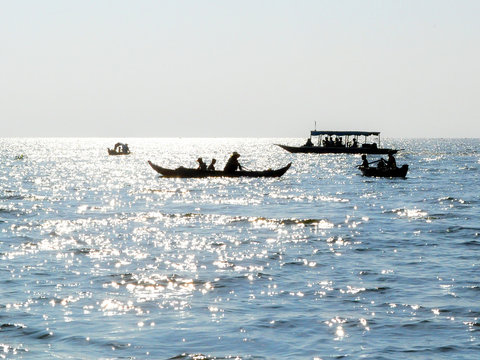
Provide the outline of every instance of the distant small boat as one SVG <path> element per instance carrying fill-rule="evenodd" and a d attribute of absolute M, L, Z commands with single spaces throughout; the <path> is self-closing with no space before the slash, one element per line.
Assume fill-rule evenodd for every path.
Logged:
<path fill-rule="evenodd" d="M 359 168 L 362 172 L 364 176 L 379 177 L 406 177 L 408 170 L 408 166 L 409 165 L 405 164 L 403 166 L 398 168 L 392 169 L 380 169 L 376 167 L 367 167 L 359 166 Z"/>
<path fill-rule="evenodd" d="M 226 172 L 218 170 L 212 171 L 205 171 L 196 169 L 180 167 L 176 169 L 170 169 L 164 168 L 154 164 L 150 161 L 147 163 L 156 171 L 161 174 L 165 177 L 174 178 L 194 178 L 217 177 L 280 177 L 291 167 L 291 163 L 284 167 L 279 169 L 274 170 L 270 169 L 262 171 L 244 171 Z"/>
<path fill-rule="evenodd" d="M 128 155 L 130 154 L 130 150 L 129 149 L 128 144 L 118 143 L 116 143 L 113 149 L 107 148 L 109 156 L 110 155 Z"/>
<path fill-rule="evenodd" d="M 292 146 L 277 144 L 276 145 L 292 153 L 306 153 L 329 154 L 380 154 L 395 153 L 399 150 L 380 147 L 380 132 L 352 131 L 322 131 L 312 130 L 310 137 L 304 145 L 300 146 Z M 377 137 L 376 142 L 367 142 L 367 139 L 371 136 Z M 318 136 L 317 146 L 311 140 L 311 136 Z M 359 142 L 359 137 L 364 136 L 363 144 Z M 335 139 L 331 138 L 335 135 Z"/>

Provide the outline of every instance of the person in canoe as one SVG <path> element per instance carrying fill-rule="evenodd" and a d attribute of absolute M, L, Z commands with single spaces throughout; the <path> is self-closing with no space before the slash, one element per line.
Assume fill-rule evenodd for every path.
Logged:
<path fill-rule="evenodd" d="M 380 160 L 378 160 L 377 167 L 378 170 L 382 170 L 383 171 L 387 169 L 387 162 L 384 160 L 386 159 L 380 158 Z"/>
<path fill-rule="evenodd" d="M 391 169 L 395 169 L 397 168 L 396 161 L 393 155 L 393 152 L 390 152 L 388 153 L 387 168 Z"/>
<path fill-rule="evenodd" d="M 238 159 L 240 156 L 237 152 L 233 152 L 224 168 L 224 172 L 228 173 L 232 173 L 236 171 L 237 169 L 242 170 L 242 167 L 238 161 Z"/>
<path fill-rule="evenodd" d="M 213 158 L 211 161 L 211 162 L 207 169 L 209 171 L 215 171 L 215 167 L 216 159 Z"/>
<path fill-rule="evenodd" d="M 206 164 L 200 156 L 197 160 L 197 161 L 199 164 L 198 168 L 197 169 L 201 171 L 205 171 L 207 170 L 207 166 Z"/>

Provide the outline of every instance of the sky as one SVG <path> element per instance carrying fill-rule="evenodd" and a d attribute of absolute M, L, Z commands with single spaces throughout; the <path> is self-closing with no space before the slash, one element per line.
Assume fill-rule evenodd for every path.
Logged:
<path fill-rule="evenodd" d="M 311 129 L 381 131 L 383 137 L 480 137 L 480 1 L 456 0 L 363 0 L 291 0 L 212 0 L 132 1 L 120 0 L 22 1 L 0 0 L 0 137 L 307 137 Z"/>

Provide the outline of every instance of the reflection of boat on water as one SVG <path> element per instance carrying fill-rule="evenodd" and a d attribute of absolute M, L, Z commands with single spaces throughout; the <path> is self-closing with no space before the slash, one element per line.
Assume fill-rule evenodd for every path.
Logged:
<path fill-rule="evenodd" d="M 355 154 L 386 154 L 390 152 L 395 153 L 399 150 L 380 147 L 380 132 L 350 131 L 321 131 L 313 130 L 310 137 L 305 145 L 301 146 L 292 146 L 277 144 L 280 147 L 292 153 L 312 153 Z M 319 137 L 316 145 L 311 141 L 311 137 Z M 368 142 L 369 138 L 373 136 L 377 138 L 376 142 Z M 360 141 L 362 136 L 363 138 L 363 142 Z"/>
<path fill-rule="evenodd" d="M 408 171 L 408 165 L 405 164 L 401 167 L 394 168 L 396 169 L 384 168 L 384 169 L 376 167 L 367 167 L 359 166 L 359 168 L 362 172 L 364 176 L 381 177 L 406 177 L 406 175 Z"/>
<path fill-rule="evenodd" d="M 128 155 L 131 153 L 129 149 L 128 144 L 118 143 L 116 143 L 113 149 L 107 148 L 109 156 L 110 155 Z"/>
<path fill-rule="evenodd" d="M 149 165 L 156 171 L 161 174 L 165 177 L 188 178 L 220 177 L 280 177 L 291 167 L 291 163 L 284 167 L 279 169 L 274 170 L 270 169 L 262 171 L 247 171 L 243 170 L 231 172 L 227 172 L 215 170 L 214 171 L 202 170 L 180 167 L 176 169 L 170 169 L 164 168 L 154 164 L 150 161 L 148 161 Z"/>

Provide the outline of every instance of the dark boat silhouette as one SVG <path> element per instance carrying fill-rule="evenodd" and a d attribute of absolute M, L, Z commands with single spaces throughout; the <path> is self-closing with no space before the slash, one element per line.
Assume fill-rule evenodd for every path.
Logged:
<path fill-rule="evenodd" d="M 114 145 L 114 147 L 113 149 L 107 148 L 109 156 L 110 155 L 128 155 L 131 153 L 129 149 L 128 144 L 125 144 L 118 142 Z"/>
<path fill-rule="evenodd" d="M 306 144 L 302 146 L 292 146 L 277 144 L 276 145 L 292 153 L 304 153 L 335 154 L 380 154 L 395 153 L 399 150 L 380 147 L 380 132 L 352 131 L 321 131 L 313 130 Z M 371 136 L 377 137 L 377 142 L 367 142 L 367 139 Z M 318 136 L 317 146 L 311 140 L 311 136 Z M 363 144 L 359 141 L 359 137 L 364 136 Z M 333 136 L 335 136 L 336 141 L 328 141 Z"/>
<path fill-rule="evenodd" d="M 217 177 L 280 177 L 291 167 L 291 163 L 284 167 L 279 169 L 274 170 L 270 169 L 261 171 L 245 171 L 245 170 L 230 172 L 226 172 L 218 170 L 210 171 L 205 171 L 196 169 L 180 167 L 176 169 L 170 169 L 164 168 L 154 164 L 150 161 L 147 163 L 156 171 L 165 177 L 174 178 L 194 178 Z"/>
<path fill-rule="evenodd" d="M 364 176 L 379 177 L 406 177 L 406 175 L 408 171 L 408 166 L 409 165 L 405 164 L 402 167 L 398 167 L 394 169 L 379 169 L 376 167 L 367 167 L 359 166 L 359 168 Z"/>
<path fill-rule="evenodd" d="M 113 149 L 107 148 L 109 156 L 110 155 L 128 155 L 132 153 L 130 151 L 126 152 L 120 152 Z"/>

